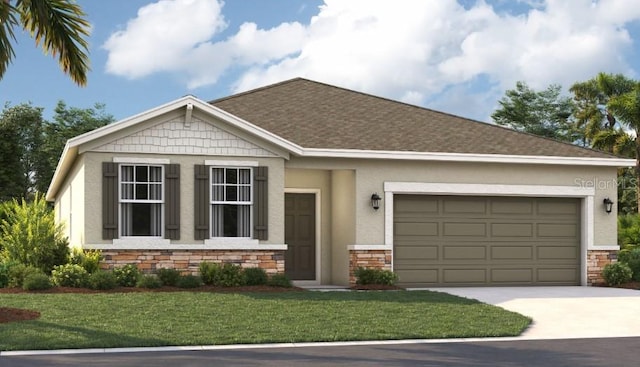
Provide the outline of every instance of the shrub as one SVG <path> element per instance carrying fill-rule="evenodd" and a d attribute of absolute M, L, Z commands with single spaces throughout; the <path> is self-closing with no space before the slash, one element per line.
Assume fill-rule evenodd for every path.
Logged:
<path fill-rule="evenodd" d="M 259 285 L 266 285 L 268 281 L 268 276 L 265 270 L 261 268 L 257 267 L 251 268 L 245 268 L 244 270 L 246 285 L 252 286 Z"/>
<path fill-rule="evenodd" d="M 19 263 L 8 263 L 8 287 L 22 287 L 25 278 L 31 274 L 42 273 L 40 269 L 27 265 Z"/>
<path fill-rule="evenodd" d="M 162 269 L 158 269 L 156 273 L 158 277 L 162 282 L 164 285 L 169 286 L 176 286 L 176 285 L 179 280 L 181 275 L 179 271 L 175 269 L 165 268 L 160 268 Z"/>
<path fill-rule="evenodd" d="M 356 284 L 361 285 L 367 285 L 371 284 L 380 285 L 387 285 L 391 286 L 396 284 L 397 279 L 397 275 L 391 271 L 382 269 L 370 268 L 359 267 L 355 270 Z"/>
<path fill-rule="evenodd" d="M 109 271 L 98 270 L 90 274 L 88 281 L 89 288 L 96 290 L 107 290 L 116 288 L 118 284 L 116 277 L 113 272 Z"/>
<path fill-rule="evenodd" d="M 614 286 L 624 283 L 629 282 L 632 278 L 632 271 L 627 264 L 619 262 L 615 262 L 617 263 L 606 264 L 602 272 L 603 277 L 607 285 Z"/>
<path fill-rule="evenodd" d="M 640 248 L 630 248 L 619 251 L 618 261 L 627 264 L 632 271 L 633 272 L 632 279 L 636 281 L 640 281 Z"/>
<path fill-rule="evenodd" d="M 284 274 L 273 274 L 269 279 L 267 283 L 269 286 L 276 287 L 291 288 L 292 286 L 291 280 Z"/>
<path fill-rule="evenodd" d="M 64 237 L 62 225 L 55 223 L 55 215 L 42 195 L 37 193 L 33 201 L 29 202 L 23 199 L 19 203 L 16 199 L 0 204 L 6 219 L 0 220 L 0 247 L 2 251 L 2 257 L 6 260 L 11 260 L 38 268 L 47 274 L 51 272 L 54 266 L 67 263 L 69 251 L 67 239 Z"/>
<path fill-rule="evenodd" d="M 236 264 L 229 263 L 225 263 L 222 267 L 219 281 L 216 285 L 224 287 L 236 287 L 246 285 L 246 280 L 245 275 L 241 266 Z"/>
<path fill-rule="evenodd" d="M 148 274 L 140 276 L 136 284 L 136 287 L 141 288 L 142 288 L 154 289 L 162 287 L 163 283 L 162 282 L 156 275 L 151 274 Z"/>
<path fill-rule="evenodd" d="M 22 287 L 25 290 L 40 290 L 51 289 L 52 285 L 50 278 L 45 274 L 41 272 L 36 273 L 32 273 L 26 276 L 24 279 Z"/>
<path fill-rule="evenodd" d="M 132 264 L 126 264 L 125 266 L 119 267 L 113 269 L 113 272 L 116 278 L 117 282 L 120 286 L 129 287 L 134 287 L 137 283 L 138 279 L 141 274 L 139 270 L 136 265 Z"/>
<path fill-rule="evenodd" d="M 102 260 L 102 254 L 100 250 L 95 250 L 83 251 L 82 249 L 74 248 L 71 253 L 70 258 L 70 263 L 79 265 L 83 267 L 88 273 L 94 273 L 100 269 L 99 265 Z"/>
<path fill-rule="evenodd" d="M 193 275 L 183 275 L 185 276 L 180 276 L 176 284 L 177 287 L 182 288 L 196 288 L 201 286 L 203 282 L 201 278 L 197 276 Z"/>
<path fill-rule="evenodd" d="M 9 282 L 9 268 L 8 264 L 0 262 L 0 288 L 4 288 L 8 286 Z"/>
<path fill-rule="evenodd" d="M 618 242 L 622 249 L 627 249 L 636 247 L 640 247 L 640 215 L 636 214 L 629 214 L 625 215 L 618 215 Z"/>
<path fill-rule="evenodd" d="M 89 273 L 81 266 L 76 264 L 66 264 L 64 265 L 55 266 L 51 274 L 52 279 L 54 284 L 58 286 L 80 288 L 88 286 Z"/>
<path fill-rule="evenodd" d="M 201 262 L 199 266 L 200 277 L 201 277 L 203 283 L 207 285 L 217 285 L 220 279 L 222 270 L 222 266 L 220 264 L 216 263 Z"/>

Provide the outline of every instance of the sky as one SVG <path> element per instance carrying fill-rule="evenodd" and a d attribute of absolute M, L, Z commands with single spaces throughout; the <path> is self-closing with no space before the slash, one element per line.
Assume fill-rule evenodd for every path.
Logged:
<path fill-rule="evenodd" d="M 302 77 L 486 122 L 506 90 L 515 88 L 516 81 L 525 81 L 534 89 L 542 90 L 553 84 L 560 84 L 566 92 L 574 82 L 590 79 L 599 72 L 620 73 L 632 78 L 640 79 L 640 0 L 250 0 L 78 0 L 92 26 L 90 44 L 91 70 L 86 88 L 78 87 L 59 68 L 57 61 L 42 52 L 26 32 L 17 31 L 16 57 L 0 82 L 0 103 L 14 105 L 27 102 L 44 109 L 45 118 L 50 119 L 59 99 L 73 107 L 88 108 L 100 102 L 118 121 L 189 94 L 207 101 L 296 77 Z"/>

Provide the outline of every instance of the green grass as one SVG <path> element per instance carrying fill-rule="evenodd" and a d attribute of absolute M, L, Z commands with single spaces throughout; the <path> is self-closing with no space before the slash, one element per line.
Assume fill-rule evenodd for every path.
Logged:
<path fill-rule="evenodd" d="M 531 323 L 529 318 L 497 307 L 442 293 L 423 291 L 394 291 L 390 292 L 296 292 L 274 293 L 211 293 L 201 292 L 73 294 L 0 294 L 0 306 L 29 309 L 41 312 L 41 317 L 37 320 L 0 324 L 0 350 L 18 350 L 111 347 L 133 347 L 179 345 L 204 345 L 252 343 L 335 341 L 502 336 L 518 335 Z"/>

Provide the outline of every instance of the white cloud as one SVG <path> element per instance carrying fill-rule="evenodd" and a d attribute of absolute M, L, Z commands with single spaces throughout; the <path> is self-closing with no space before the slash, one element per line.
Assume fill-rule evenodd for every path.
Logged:
<path fill-rule="evenodd" d="M 302 76 L 417 104 L 429 102 L 459 114 L 487 121 L 487 111 L 506 88 L 513 88 L 517 80 L 525 80 L 534 88 L 544 88 L 553 82 L 568 86 L 573 82 L 590 78 L 600 71 L 634 73 L 625 57 L 634 44 L 627 28 L 629 23 L 640 19 L 640 9 L 633 0 L 537 0 L 533 2 L 519 1 L 519 8 L 533 3 L 523 12 L 504 12 L 505 0 L 496 0 L 501 12 L 489 2 L 481 1 L 465 8 L 454 0 L 405 0 L 400 3 L 387 0 L 326 0 L 316 15 L 308 21 L 285 23 L 270 29 L 262 29 L 254 23 L 243 23 L 233 35 L 223 40 L 213 39 L 225 24 L 220 4 L 214 1 L 164 0 L 140 9 L 137 17 L 129 22 L 124 30 L 113 34 L 104 47 L 109 51 L 108 72 L 133 78 L 164 71 L 186 74 L 188 87 L 195 88 L 214 84 L 226 71 L 241 71 L 232 88 L 236 92 L 298 76 Z M 484 91 L 477 82 L 478 78 L 484 81 Z M 169 30 L 163 27 L 167 22 L 173 22 Z"/>

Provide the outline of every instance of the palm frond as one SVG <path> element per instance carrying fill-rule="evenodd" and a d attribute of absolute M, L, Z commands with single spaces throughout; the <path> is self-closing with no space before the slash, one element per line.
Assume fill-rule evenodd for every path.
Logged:
<path fill-rule="evenodd" d="M 90 25 L 85 19 L 85 15 L 80 6 L 73 2 L 62 0 L 18 0 L 16 4 L 23 27 L 34 37 L 37 45 L 42 47 L 45 54 L 50 54 L 54 57 L 58 56 L 59 63 L 63 71 L 69 75 L 75 83 L 82 86 L 86 85 L 89 68 L 88 44 L 84 37 L 89 37 Z"/>
<path fill-rule="evenodd" d="M 11 41 L 15 41 L 15 36 L 12 28 L 18 24 L 17 20 L 15 16 L 16 10 L 8 1 L 0 1 L 0 79 L 2 78 L 11 62 L 15 56 L 15 53 L 12 46 Z"/>

